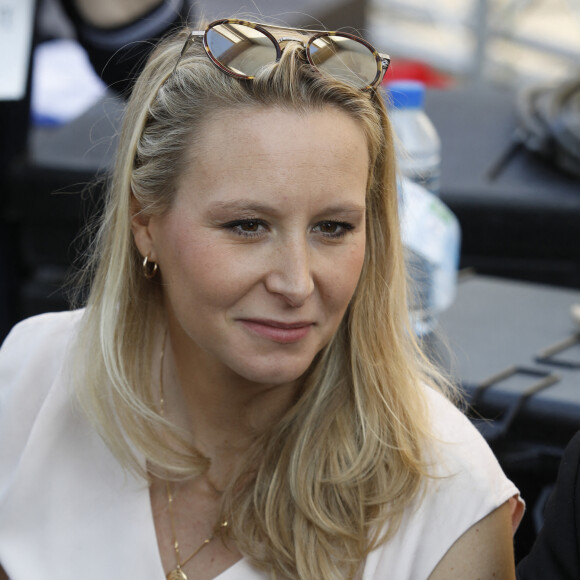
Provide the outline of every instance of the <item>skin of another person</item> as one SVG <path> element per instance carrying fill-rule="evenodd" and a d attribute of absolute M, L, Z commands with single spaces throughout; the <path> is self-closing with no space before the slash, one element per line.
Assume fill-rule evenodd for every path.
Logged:
<path fill-rule="evenodd" d="M 83 17 L 85 21 L 96 27 L 108 28 L 112 28 L 125 25 L 132 22 L 136 19 L 145 14 L 162 3 L 158 0 L 75 0 L 75 5 L 77 10 Z"/>

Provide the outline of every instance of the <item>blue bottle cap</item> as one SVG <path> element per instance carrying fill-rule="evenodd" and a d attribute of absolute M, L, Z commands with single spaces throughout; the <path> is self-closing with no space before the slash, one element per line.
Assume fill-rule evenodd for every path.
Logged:
<path fill-rule="evenodd" d="M 387 104 L 391 107 L 399 109 L 408 108 L 422 108 L 424 100 L 425 90 L 424 84 L 418 81 L 410 80 L 391 81 L 385 86 L 386 90 Z"/>

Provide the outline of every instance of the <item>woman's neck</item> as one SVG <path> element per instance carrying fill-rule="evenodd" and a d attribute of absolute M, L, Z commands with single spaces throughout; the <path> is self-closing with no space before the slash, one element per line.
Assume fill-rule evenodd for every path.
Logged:
<path fill-rule="evenodd" d="M 293 405 L 300 382 L 280 385 L 251 383 L 220 365 L 216 368 L 196 365 L 196 360 L 185 348 L 180 348 L 179 341 L 172 341 L 170 332 L 166 340 L 162 374 L 166 417 L 190 435 L 190 442 L 212 461 L 212 480 L 221 488 L 220 481 L 235 469 L 239 460 L 252 442 L 282 416 Z"/>

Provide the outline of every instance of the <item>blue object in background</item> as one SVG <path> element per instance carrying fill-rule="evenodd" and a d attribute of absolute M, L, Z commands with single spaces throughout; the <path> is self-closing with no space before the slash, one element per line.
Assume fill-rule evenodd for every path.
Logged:
<path fill-rule="evenodd" d="M 32 82 L 31 119 L 36 126 L 58 126 L 68 123 L 86 111 L 105 93 L 106 86 L 94 71 L 83 48 L 76 41 L 65 39 L 47 41 L 38 45 L 35 51 Z"/>

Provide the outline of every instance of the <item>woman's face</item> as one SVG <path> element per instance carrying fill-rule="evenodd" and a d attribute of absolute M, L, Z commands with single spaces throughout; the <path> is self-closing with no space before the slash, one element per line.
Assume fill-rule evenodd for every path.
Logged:
<path fill-rule="evenodd" d="M 355 121 L 344 112 L 331 107 L 315 112 L 301 113 L 269 108 L 226 112 L 205 122 L 202 128 L 202 146 L 189 152 L 191 162 L 180 179 L 172 206 L 163 216 L 133 219 L 133 231 L 140 252 L 159 265 L 173 348 L 200 372 L 210 377 L 222 376 L 266 384 L 281 384 L 297 380 L 308 368 L 315 356 L 330 340 L 339 325 L 358 282 L 365 254 L 365 199 L 369 162 L 365 135 Z"/>

